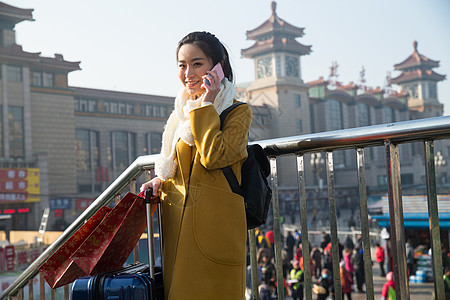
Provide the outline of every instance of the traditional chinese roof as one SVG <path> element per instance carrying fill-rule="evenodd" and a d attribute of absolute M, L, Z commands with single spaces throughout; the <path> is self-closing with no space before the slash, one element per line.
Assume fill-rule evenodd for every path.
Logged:
<path fill-rule="evenodd" d="M 437 61 L 430 59 L 423 55 L 419 53 L 417 49 L 418 43 L 417 41 L 414 41 L 413 44 L 414 51 L 413 52 L 407 59 L 400 63 L 394 65 L 395 69 L 398 70 L 422 69 L 429 69 L 439 67 L 439 61 Z"/>
<path fill-rule="evenodd" d="M 6 27 L 11 29 L 15 26 L 14 25 L 20 22 L 25 20 L 34 21 L 32 14 L 33 10 L 34 9 L 23 9 L 12 6 L 9 5 L 2 2 L 0 2 L 0 27 L 4 28 Z"/>
<path fill-rule="evenodd" d="M 324 80 L 325 79 L 321 76 L 320 75 L 319 79 L 312 81 L 306 83 L 310 86 L 309 87 L 321 86 L 328 85 L 328 81 Z"/>
<path fill-rule="evenodd" d="M 272 14 L 268 20 L 258 27 L 246 33 L 248 39 L 257 41 L 254 45 L 241 51 L 241 53 L 244 57 L 251 58 L 259 54 L 276 51 L 285 51 L 297 54 L 304 55 L 311 53 L 311 46 L 305 46 L 295 40 L 296 37 L 302 37 L 304 34 L 304 28 L 297 27 L 290 24 L 278 17 L 276 13 L 276 2 L 272 1 L 271 6 Z"/>
<path fill-rule="evenodd" d="M 14 44 L 14 45 L 7 47 L 0 48 L 0 59 L 6 60 L 10 62 L 22 64 L 24 63 L 32 67 L 59 71 L 66 72 L 80 70 L 79 62 L 74 62 L 66 61 L 61 54 L 55 54 L 55 58 L 48 57 L 44 57 L 40 56 L 40 52 L 33 53 L 24 51 L 20 45 Z"/>
<path fill-rule="evenodd" d="M 437 73 L 432 70 L 425 70 L 417 69 L 415 70 L 402 72 L 398 77 L 392 79 L 392 83 L 396 84 L 400 84 L 412 81 L 422 80 L 439 81 L 446 79 L 446 75 L 442 75 Z"/>

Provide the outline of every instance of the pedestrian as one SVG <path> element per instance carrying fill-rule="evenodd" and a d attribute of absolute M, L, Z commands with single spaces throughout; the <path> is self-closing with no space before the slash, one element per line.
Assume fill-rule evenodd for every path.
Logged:
<path fill-rule="evenodd" d="M 165 299 L 243 299 L 245 288 L 246 258 L 246 240 L 247 230 L 244 203 L 241 196 L 233 192 L 221 169 L 230 165 L 237 173 L 247 157 L 248 133 L 252 118 L 252 109 L 247 105 L 239 105 L 227 116 L 222 129 L 219 114 L 236 102 L 236 89 L 233 83 L 233 72 L 230 64 L 228 52 L 216 36 L 207 32 L 191 32 L 180 41 L 176 50 L 176 56 L 178 64 L 178 76 L 183 86 L 175 100 L 174 108 L 168 119 L 163 131 L 161 152 L 155 164 L 155 172 L 157 176 L 142 185 L 141 190 L 152 188 L 154 195 L 161 194 L 164 247 L 163 259 Z M 220 80 L 218 72 L 211 70 L 218 64 L 222 67 L 225 79 Z"/>
<path fill-rule="evenodd" d="M 357 289 L 358 292 L 362 293 L 364 292 L 363 287 L 363 286 L 365 282 L 365 274 L 363 249 L 360 249 L 359 246 L 356 246 L 355 251 L 355 253 L 353 257 L 353 264 L 355 272 L 355 276 Z"/>
<path fill-rule="evenodd" d="M 330 294 L 330 293 L 333 289 L 334 292 L 333 285 L 333 284 L 330 271 L 327 269 L 323 269 L 322 272 L 321 276 L 317 282 L 318 283 L 313 286 L 313 291 L 317 296 L 317 300 L 326 300 Z"/>
<path fill-rule="evenodd" d="M 344 257 L 345 267 L 348 272 L 353 276 L 354 272 L 354 268 L 352 260 L 352 256 L 353 254 L 351 249 L 346 248 L 344 251 Z"/>
<path fill-rule="evenodd" d="M 265 236 L 267 240 L 268 240 L 270 244 L 270 248 L 271 248 L 273 252 L 274 250 L 274 244 L 275 240 L 274 237 L 274 233 L 273 228 L 270 228 L 267 232 Z"/>
<path fill-rule="evenodd" d="M 322 262 L 321 264 L 322 258 L 322 254 L 320 250 L 317 246 L 314 246 L 312 250 L 310 255 L 314 263 L 314 276 L 317 280 L 318 279 L 321 273 L 322 269 Z"/>
<path fill-rule="evenodd" d="M 414 265 L 415 261 L 413 244 L 411 239 L 408 239 L 407 243 L 406 244 L 406 259 L 408 271 L 408 275 L 410 276 L 415 274 L 414 269 Z"/>
<path fill-rule="evenodd" d="M 350 235 L 347 235 L 345 240 L 344 243 L 344 247 L 349 249 L 352 250 L 354 249 L 354 244 L 352 239 Z"/>
<path fill-rule="evenodd" d="M 342 261 L 340 263 L 340 275 L 342 294 L 342 300 L 343 300 L 345 295 L 346 295 L 348 300 L 351 300 L 351 296 L 353 280 L 352 274 L 348 271 L 347 270 L 346 266 L 346 262 Z"/>
<path fill-rule="evenodd" d="M 395 286 L 394 281 L 394 276 L 392 271 L 390 271 L 386 276 L 386 278 L 387 282 L 383 285 L 382 294 L 381 300 L 395 300 L 396 298 Z"/>
<path fill-rule="evenodd" d="M 286 239 L 286 246 L 289 259 L 290 260 L 294 259 L 293 258 L 294 249 L 295 243 L 295 239 L 291 232 L 289 230 Z"/>
<path fill-rule="evenodd" d="M 330 235 L 323 231 L 322 233 L 322 237 L 320 247 L 322 250 L 323 252 L 324 250 L 331 241 L 331 239 Z"/>
<path fill-rule="evenodd" d="M 272 262 L 272 253 L 270 249 L 264 248 L 262 248 L 258 251 L 257 256 L 257 262 L 258 264 L 261 268 L 262 275 L 262 279 L 266 284 L 270 286 L 272 282 L 276 281 L 275 280 L 275 274 L 276 270 L 274 265 Z"/>
<path fill-rule="evenodd" d="M 385 254 L 384 250 L 380 245 L 378 242 L 376 245 L 376 251 L 375 253 L 376 261 L 379 265 L 380 271 L 381 272 L 380 276 L 384 277 L 386 276 L 385 269 L 385 265 L 384 267 L 385 261 Z"/>
<path fill-rule="evenodd" d="M 446 300 L 450 300 L 450 266 L 446 266 L 444 270 L 443 281 L 444 279 L 445 293 L 445 298 Z"/>
<path fill-rule="evenodd" d="M 301 269 L 298 261 L 294 260 L 292 264 L 293 264 L 293 268 L 290 272 L 290 278 L 289 282 L 291 287 L 293 300 L 302 300 L 303 298 L 303 291 L 304 273 Z"/>

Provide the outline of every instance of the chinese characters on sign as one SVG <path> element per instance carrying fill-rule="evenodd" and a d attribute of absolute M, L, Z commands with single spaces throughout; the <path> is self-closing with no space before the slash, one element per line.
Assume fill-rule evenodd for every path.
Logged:
<path fill-rule="evenodd" d="M 38 168 L 28 168 L 26 169 L 0 169 L 0 202 L 35 202 L 40 201 L 40 172 Z"/>

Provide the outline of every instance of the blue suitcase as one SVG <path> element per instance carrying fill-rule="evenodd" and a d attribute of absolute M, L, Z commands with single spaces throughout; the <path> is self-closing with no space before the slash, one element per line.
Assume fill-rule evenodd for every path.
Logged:
<path fill-rule="evenodd" d="M 155 279 L 149 277 L 149 265 L 139 263 L 121 269 L 90 276 L 80 278 L 75 281 L 72 287 L 70 298 L 74 300 L 121 299 L 164 299 L 162 280 L 162 274 L 159 268 L 155 268 Z"/>
<path fill-rule="evenodd" d="M 155 260 L 153 238 L 148 239 L 149 259 L 149 264 L 137 263 L 120 269 L 98 274 L 93 276 L 87 276 L 78 279 L 73 283 L 69 299 L 78 300 L 121 299 L 144 299 L 155 300 L 164 299 L 162 269 L 159 267 L 155 267 Z M 149 237 L 153 237 L 153 224 L 150 212 L 150 201 L 151 190 L 147 190 L 145 194 L 146 202 L 148 233 Z M 160 205 L 158 209 L 159 232 L 162 233 Z M 162 237 L 160 234 L 159 243 L 162 251 Z"/>

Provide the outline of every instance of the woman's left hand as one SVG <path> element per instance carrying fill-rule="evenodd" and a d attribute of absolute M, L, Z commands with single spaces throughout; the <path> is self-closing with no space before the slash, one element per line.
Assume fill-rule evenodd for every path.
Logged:
<path fill-rule="evenodd" d="M 209 102 L 214 103 L 216 97 L 220 90 L 220 83 L 219 78 L 216 72 L 214 71 L 207 71 L 206 75 L 202 76 L 203 80 L 203 83 L 201 87 L 205 89 L 206 90 L 205 95 L 203 98 L 202 102 Z M 208 80 L 210 84 L 206 83 L 206 79 Z"/>

